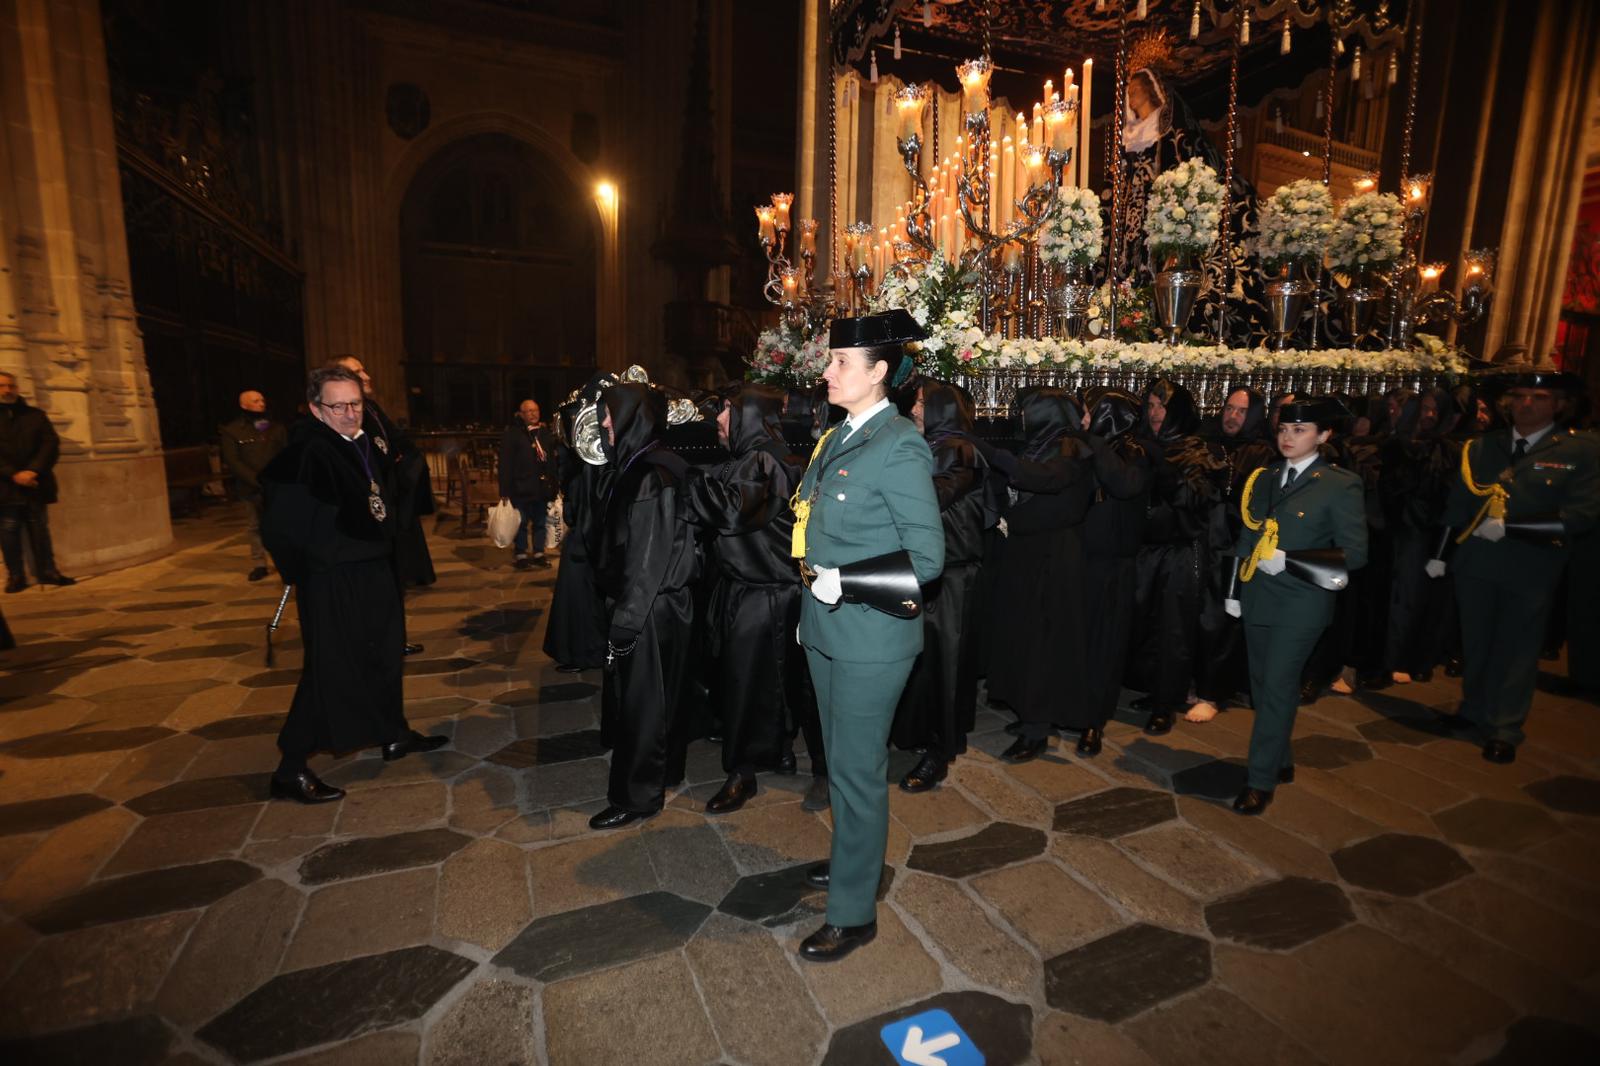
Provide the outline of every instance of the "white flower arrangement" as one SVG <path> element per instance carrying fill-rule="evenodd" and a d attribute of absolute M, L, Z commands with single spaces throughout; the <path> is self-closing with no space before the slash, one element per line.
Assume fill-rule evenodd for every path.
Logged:
<path fill-rule="evenodd" d="M 809 336 L 802 330 L 785 324 L 759 333 L 754 351 L 748 360 L 750 380 L 782 386 L 806 386 L 818 380 L 827 366 L 829 352 L 827 330 L 821 330 Z"/>
<path fill-rule="evenodd" d="M 1191 159 L 1159 174 L 1152 183 L 1144 223 L 1148 247 L 1157 258 L 1175 254 L 1201 254 L 1218 240 L 1222 212 L 1223 190 L 1214 171 L 1199 159 Z"/>
<path fill-rule="evenodd" d="M 1334 205 L 1327 187 L 1314 179 L 1301 179 L 1278 188 L 1260 208 L 1259 235 L 1255 243 L 1255 253 L 1269 269 L 1285 264 L 1320 261 L 1335 225 Z"/>
<path fill-rule="evenodd" d="M 1098 196 L 1093 190 L 1073 187 L 1062 187 L 1050 210 L 1050 216 L 1039 232 L 1038 243 L 1040 259 L 1053 266 L 1063 268 L 1079 268 L 1087 266 L 1101 255 L 1103 243 L 1103 226 Z"/>
<path fill-rule="evenodd" d="M 1329 238 L 1327 254 L 1332 269 L 1348 272 L 1386 268 L 1400 257 L 1404 232 L 1403 208 L 1398 198 L 1392 194 L 1375 192 L 1355 195 L 1344 201 L 1339 210 Z"/>

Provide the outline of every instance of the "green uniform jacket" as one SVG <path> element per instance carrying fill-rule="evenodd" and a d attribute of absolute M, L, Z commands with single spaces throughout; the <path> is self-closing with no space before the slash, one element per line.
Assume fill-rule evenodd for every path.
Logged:
<path fill-rule="evenodd" d="M 942 573 L 945 535 L 932 479 L 932 456 L 929 446 L 913 424 L 890 407 L 878 413 L 842 443 L 843 425 L 823 444 L 803 477 L 799 498 L 813 500 L 806 530 L 807 562 L 813 567 L 837 567 L 904 549 L 909 552 L 917 579 L 925 585 Z M 803 595 L 799 634 L 802 643 L 831 658 L 851 662 L 890 662 L 915 657 L 923 647 L 922 619 L 899 619 L 861 604 L 825 605 L 808 593 Z"/>
<path fill-rule="evenodd" d="M 1266 466 L 1254 484 L 1249 502 L 1249 519 L 1258 523 L 1271 516 L 1278 520 L 1278 548 L 1286 552 L 1337 547 L 1344 550 L 1346 568 L 1353 571 L 1365 565 L 1369 548 L 1362 479 L 1357 474 L 1329 465 L 1319 458 L 1306 468 L 1287 492 L 1281 486 L 1285 462 L 1281 459 Z M 1241 583 L 1240 594 L 1243 619 L 1252 624 L 1326 627 L 1332 621 L 1336 594 L 1284 572 L 1271 576 L 1257 569 L 1249 582 Z M 1241 559 L 1250 556 L 1261 533 L 1245 527 L 1237 543 L 1235 552 Z"/>
<path fill-rule="evenodd" d="M 1522 540 L 1510 534 L 1497 543 L 1470 535 L 1449 561 L 1456 574 L 1511 584 L 1529 581 L 1552 586 L 1559 578 L 1570 549 L 1570 539 L 1600 527 L 1600 437 L 1556 427 L 1513 464 L 1511 429 L 1497 429 L 1467 444 L 1473 479 L 1481 489 L 1499 482 L 1508 492 L 1507 521 L 1559 515 L 1568 535 L 1559 546 Z M 1459 534 L 1465 531 L 1484 504 L 1484 499 L 1472 494 L 1458 475 L 1452 486 L 1444 521 Z"/>

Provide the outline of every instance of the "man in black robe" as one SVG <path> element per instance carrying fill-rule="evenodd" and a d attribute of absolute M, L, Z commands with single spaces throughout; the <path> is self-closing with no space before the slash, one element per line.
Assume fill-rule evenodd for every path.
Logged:
<path fill-rule="evenodd" d="M 961 387 L 929 378 L 919 385 L 910 415 L 928 442 L 934 458 L 933 479 L 945 540 L 945 563 L 940 578 L 925 590 L 923 648 L 901 698 L 891 730 L 891 741 L 899 748 L 917 751 L 921 759 L 898 783 L 903 792 L 929 791 L 947 776 L 949 762 L 967 750 L 967 735 L 975 726 L 978 671 L 978 579 L 984 552 L 985 507 L 982 488 L 987 469 L 970 437 L 974 427 L 974 403 Z"/>
<path fill-rule="evenodd" d="M 312 371 L 307 392 L 311 416 L 294 424 L 289 445 L 261 473 L 265 503 L 262 536 L 283 579 L 294 585 L 304 648 L 302 675 L 277 743 L 283 756 L 271 782 L 271 795 L 311 803 L 339 800 L 344 792 L 325 784 L 310 770 L 306 759 L 316 751 L 342 752 L 379 744 L 386 762 L 446 744 L 445 736 L 426 737 L 408 728 L 403 709 L 402 655 L 405 633 L 395 549 L 397 520 L 390 507 L 396 495 L 395 467 L 363 429 L 362 381 L 352 372 L 337 365 Z"/>
<path fill-rule="evenodd" d="M 1237 563 L 1232 552 L 1242 527 L 1238 500 L 1245 481 L 1255 469 L 1276 459 L 1276 449 L 1267 436 L 1266 397 L 1250 387 L 1240 386 L 1228 390 L 1221 413 L 1202 420 L 1196 433 L 1213 459 L 1225 467 L 1216 480 L 1221 491 L 1207 515 L 1207 552 L 1201 579 L 1200 635 L 1194 682 L 1197 701 L 1185 714 L 1187 722 L 1206 722 L 1219 713 L 1247 682 L 1245 643 L 1241 624 L 1224 610 L 1229 575 Z"/>
<path fill-rule="evenodd" d="M 663 807 L 666 784 L 681 773 L 684 743 L 678 713 L 693 625 L 691 585 L 699 571 L 693 527 L 679 520 L 680 495 L 689 473 L 688 464 L 662 444 L 661 437 L 667 425 L 666 395 L 649 385 L 626 382 L 608 388 L 600 395 L 602 441 L 609 464 L 600 495 L 604 516 L 597 560 L 597 583 L 608 609 L 607 665 L 602 693 L 603 715 L 611 719 L 612 758 L 608 791 L 609 806 L 589 820 L 592 829 L 616 828 L 653 815 Z"/>
<path fill-rule="evenodd" d="M 601 532 L 599 489 L 606 466 L 587 461 L 576 446 L 576 424 L 579 411 L 598 394 L 598 388 L 591 382 L 594 395 L 576 398 L 558 408 L 560 439 L 555 444 L 555 460 L 562 497 L 562 517 L 567 529 L 562 545 L 543 648 L 563 672 L 575 672 L 604 665 L 606 628 L 604 605 L 596 588 L 593 562 Z"/>
<path fill-rule="evenodd" d="M 794 515 L 787 504 L 803 471 L 793 465 L 779 428 L 785 394 L 774 387 L 745 383 L 732 388 L 717 417 L 718 437 L 732 457 L 685 485 L 681 513 L 687 521 L 714 535 L 709 549 L 716 576 L 705 619 L 706 651 L 715 664 L 714 683 L 721 720 L 725 784 L 706 804 L 707 813 L 727 813 L 741 808 L 757 791 L 756 771 L 781 769 L 793 772 L 792 740 L 803 710 L 805 659 L 793 637 L 799 618 L 800 575 L 790 552 Z"/>

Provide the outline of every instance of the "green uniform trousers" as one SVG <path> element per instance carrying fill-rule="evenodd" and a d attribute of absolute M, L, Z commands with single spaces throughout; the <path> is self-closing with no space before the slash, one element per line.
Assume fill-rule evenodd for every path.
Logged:
<path fill-rule="evenodd" d="M 1325 625 L 1251 624 L 1246 620 L 1245 629 L 1254 720 L 1249 743 L 1247 785 L 1268 792 L 1276 788 L 1280 770 L 1293 764 L 1292 735 L 1298 708 L 1304 667 L 1324 630 Z"/>
<path fill-rule="evenodd" d="M 1483 740 L 1500 740 L 1515 746 L 1524 740 L 1523 724 L 1530 713 L 1537 677 L 1540 652 L 1555 587 L 1532 580 L 1515 585 L 1458 574 L 1455 583 L 1463 644 L 1463 698 L 1459 713 L 1474 725 Z"/>
<path fill-rule="evenodd" d="M 819 710 L 828 767 L 833 828 L 830 856 L 830 877 L 826 921 L 837 926 L 859 926 L 875 920 L 877 895 L 886 848 L 889 815 L 887 742 L 896 707 L 916 657 L 883 663 L 850 662 L 833 659 L 807 646 L 807 655 Z"/>

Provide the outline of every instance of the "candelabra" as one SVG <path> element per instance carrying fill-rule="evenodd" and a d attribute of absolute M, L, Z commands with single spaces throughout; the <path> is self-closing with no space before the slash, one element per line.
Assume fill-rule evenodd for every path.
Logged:
<path fill-rule="evenodd" d="M 816 288 L 815 277 L 817 223 L 815 219 L 798 219 L 798 255 L 801 266 L 797 271 L 789 254 L 793 193 L 774 193 L 769 204 L 755 205 L 759 239 L 768 263 L 768 272 L 763 294 L 769 302 L 780 308 L 786 325 L 796 328 L 824 323 L 836 314 L 838 309 L 832 293 Z M 841 288 L 835 284 L 832 289 L 836 292 Z"/>
<path fill-rule="evenodd" d="M 1465 271 L 1463 291 L 1459 300 L 1453 293 L 1437 291 L 1444 268 L 1443 264 L 1426 264 L 1421 261 L 1421 245 L 1431 198 L 1433 179 L 1430 174 L 1412 174 L 1407 177 L 1402 192 L 1406 212 L 1402 255 L 1389 276 L 1387 303 L 1389 316 L 1387 342 L 1390 348 L 1410 348 L 1414 345 L 1416 328 L 1425 324 L 1453 321 L 1461 325 L 1470 325 L 1482 318 L 1491 293 L 1494 255 L 1492 250 L 1473 250 L 1464 257 Z"/>

